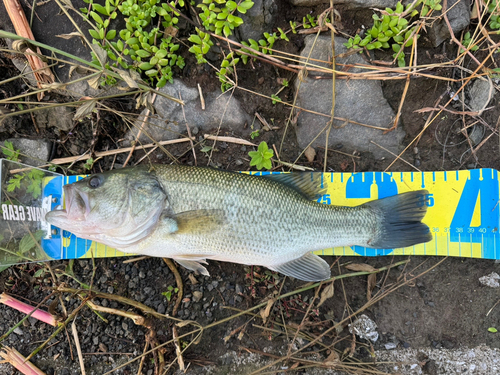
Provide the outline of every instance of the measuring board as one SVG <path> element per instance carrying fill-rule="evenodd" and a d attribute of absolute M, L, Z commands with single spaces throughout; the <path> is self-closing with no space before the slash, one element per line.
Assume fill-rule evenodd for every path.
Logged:
<path fill-rule="evenodd" d="M 429 255 L 500 259 L 500 249 L 499 172 L 491 169 L 430 172 L 394 172 L 326 173 L 322 174 L 322 184 L 327 190 L 317 201 L 321 203 L 345 206 L 356 206 L 372 200 L 382 198 L 409 191 L 424 189 L 428 190 L 428 195 L 422 195 L 421 204 L 428 207 L 427 213 L 423 221 L 428 225 L 434 238 L 430 242 L 405 248 L 391 249 L 374 249 L 357 246 L 328 249 L 315 252 L 320 255 L 370 256 L 393 255 Z M 92 241 L 79 238 L 72 234 L 52 227 L 49 234 L 41 238 L 41 247 L 43 251 L 36 255 L 32 254 L 27 261 L 100 257 L 113 257 L 131 255 Z M 44 177 L 42 189 L 42 211 L 54 209 L 62 203 L 62 186 L 84 178 L 85 176 L 66 176 Z M 9 264 L 7 258 L 2 256 L 3 247 L 0 247 L 0 264 Z M 252 175 L 264 175 L 270 172 L 251 172 Z M 22 262 L 10 260 L 10 264 Z"/>

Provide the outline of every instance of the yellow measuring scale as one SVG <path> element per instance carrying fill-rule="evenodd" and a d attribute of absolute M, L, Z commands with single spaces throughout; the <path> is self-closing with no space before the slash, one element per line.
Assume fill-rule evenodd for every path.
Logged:
<path fill-rule="evenodd" d="M 421 203 L 429 208 L 424 220 L 433 234 L 433 240 L 427 243 L 405 248 L 391 249 L 374 249 L 357 246 L 328 249 L 315 252 L 320 255 L 378 256 L 383 255 L 431 255 L 499 259 L 500 255 L 498 248 L 500 241 L 498 228 L 500 219 L 499 210 L 499 172 L 491 169 L 427 172 L 394 172 L 326 173 L 322 174 L 322 182 L 327 191 L 317 201 L 327 204 L 350 206 L 356 206 L 371 200 L 378 199 L 413 190 L 426 189 L 430 193 L 422 197 Z M 63 251 L 60 257 L 67 258 L 94 257 L 120 256 L 124 254 L 101 244 L 79 239 L 66 232 L 63 243 Z M 65 177 L 65 183 L 71 183 L 85 176 Z M 267 174 L 267 172 L 251 173 L 257 175 Z"/>

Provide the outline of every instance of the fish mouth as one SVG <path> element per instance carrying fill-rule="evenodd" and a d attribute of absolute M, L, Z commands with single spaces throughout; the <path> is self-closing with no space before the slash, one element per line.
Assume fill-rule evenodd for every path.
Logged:
<path fill-rule="evenodd" d="M 72 185 L 68 185 L 64 187 L 66 212 L 68 219 L 77 220 L 85 220 L 87 216 L 90 212 L 90 207 L 89 202 L 88 195 L 79 191 Z"/>
<path fill-rule="evenodd" d="M 64 185 L 65 203 L 65 209 L 55 210 L 49 212 L 46 216 L 47 221 L 55 225 L 57 225 L 63 222 L 67 224 L 68 221 L 84 221 L 90 212 L 90 208 L 88 195 L 79 191 L 72 185 Z"/>

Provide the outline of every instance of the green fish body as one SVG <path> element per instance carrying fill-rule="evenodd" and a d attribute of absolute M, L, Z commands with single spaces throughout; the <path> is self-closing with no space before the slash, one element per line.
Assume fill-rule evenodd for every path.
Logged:
<path fill-rule="evenodd" d="M 256 176 L 208 168 L 182 166 L 155 165 L 134 167 L 93 175 L 65 187 L 65 209 L 49 212 L 46 217 L 47 221 L 80 237 L 100 242 L 125 252 L 172 258 L 187 268 L 209 275 L 202 263 L 209 259 L 252 265 L 259 265 L 305 281 L 318 281 L 330 278 L 330 270 L 326 261 L 310 252 L 332 247 L 357 245 L 378 248 L 399 248 L 429 241 L 431 237 L 428 227 L 421 222 L 426 212 L 425 205 L 420 204 L 426 191 L 410 192 L 352 207 L 333 206 L 317 203 L 316 199 L 322 192 L 319 173 L 296 173 L 262 176 Z"/>

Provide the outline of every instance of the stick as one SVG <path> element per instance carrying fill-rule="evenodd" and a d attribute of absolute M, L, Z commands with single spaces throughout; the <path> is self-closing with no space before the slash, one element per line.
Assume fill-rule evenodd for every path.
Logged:
<path fill-rule="evenodd" d="M 205 134 L 204 137 L 205 139 L 212 140 L 220 142 L 225 142 L 238 144 L 257 147 L 257 145 L 251 142 L 241 139 L 233 137 L 220 136 L 216 136 Z"/>
<path fill-rule="evenodd" d="M 16 33 L 20 36 L 34 41 L 35 39 L 24 12 L 18 0 L 4 0 L 5 7 L 14 26 Z M 38 88 L 43 88 L 42 84 L 54 84 L 55 78 L 45 62 L 40 59 L 36 54 L 42 55 L 41 51 L 39 47 L 34 51 L 28 47 L 24 52 L 37 82 Z M 44 96 L 43 90 L 42 92 L 38 93 L 38 100 L 41 100 Z"/>

